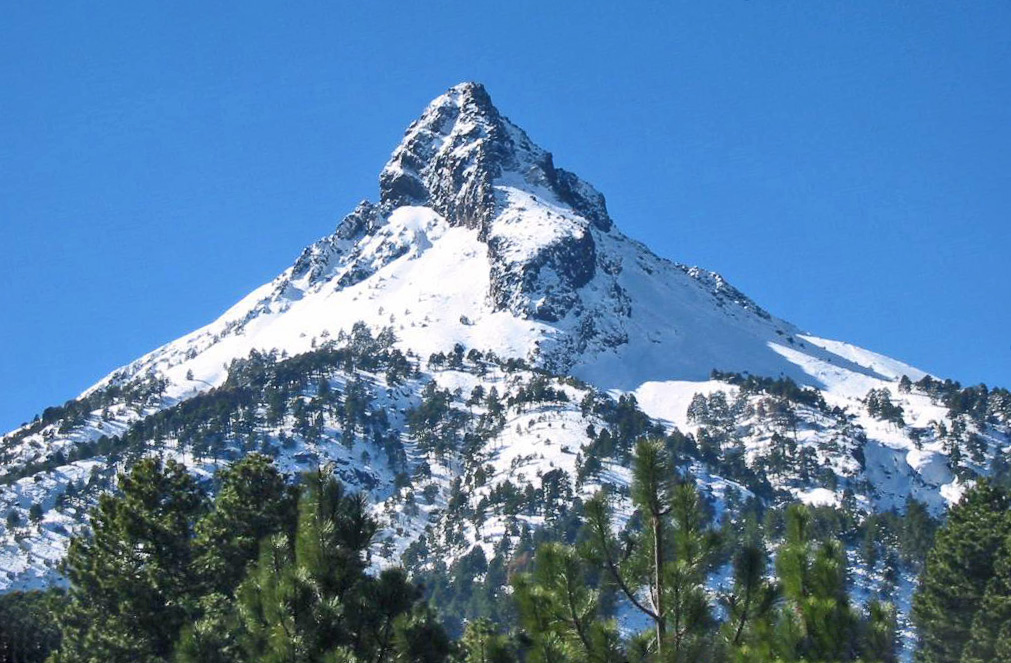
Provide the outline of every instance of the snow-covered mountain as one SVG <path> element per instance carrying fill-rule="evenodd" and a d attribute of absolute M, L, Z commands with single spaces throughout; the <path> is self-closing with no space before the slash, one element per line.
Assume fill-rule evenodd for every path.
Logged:
<path fill-rule="evenodd" d="M 375 326 L 392 325 L 402 345 L 424 356 L 457 344 L 526 359 L 553 372 L 574 374 L 601 388 L 633 390 L 650 381 L 707 379 L 713 369 L 789 378 L 845 396 L 863 396 L 872 387 L 906 374 L 916 381 L 924 372 L 852 346 L 803 334 L 795 326 L 771 316 L 717 274 L 666 261 L 621 233 L 610 220 L 602 194 L 573 174 L 554 166 L 551 154 L 533 144 L 526 134 L 497 111 L 483 86 L 467 82 L 438 97 L 410 127 L 380 176 L 380 202 L 364 201 L 340 223 L 335 232 L 307 248 L 291 268 L 238 303 L 214 323 L 157 350 L 107 377 L 97 388 L 153 372 L 171 380 L 170 394 L 179 397 L 222 382 L 222 365 L 255 349 L 305 352 L 314 337 L 349 329 L 359 319 Z M 192 370 L 196 380 L 183 379 Z"/>
<path fill-rule="evenodd" d="M 600 451 L 601 469 L 586 470 L 603 430 L 618 429 L 623 407 L 647 415 L 637 432 L 682 433 L 716 446 L 710 454 L 688 452 L 690 468 L 721 510 L 731 492 L 755 496 L 758 484 L 771 487 L 765 499 L 851 505 L 860 512 L 902 508 L 910 496 L 940 513 L 976 474 L 986 474 L 1007 451 L 1011 401 L 1004 392 L 971 393 L 976 410 L 953 405 L 967 390 L 934 380 L 921 370 L 853 345 L 809 334 L 767 312 L 715 273 L 668 261 L 622 233 L 608 213 L 603 195 L 579 177 L 554 165 L 553 157 L 497 110 L 482 85 L 466 82 L 437 97 L 410 127 L 380 175 L 380 200 L 362 202 L 327 236 L 306 248 L 290 268 L 237 303 L 219 319 L 120 368 L 72 402 L 3 437 L 0 511 L 9 513 L 0 541 L 0 588 L 22 587 L 57 578 L 56 564 L 97 493 L 139 453 L 161 452 L 181 458 L 201 474 L 253 448 L 271 451 L 290 470 L 328 459 L 341 465 L 345 479 L 371 491 L 392 532 L 378 557 L 392 561 L 423 536 L 425 551 L 459 555 L 477 543 L 491 554 L 520 521 L 537 527 L 545 518 L 501 509 L 503 485 L 542 487 L 555 469 L 576 495 L 628 479 L 618 451 Z M 179 423 L 238 389 L 252 400 L 206 414 L 215 438 Z M 443 409 L 431 425 L 454 443 L 442 448 L 417 426 L 418 407 L 436 400 L 444 392 Z M 311 382 L 279 377 L 298 366 L 310 366 Z M 356 414 L 347 414 L 352 393 L 368 404 Z M 270 405 L 283 386 L 287 406 Z M 385 357 L 377 363 L 360 360 L 369 351 Z"/>

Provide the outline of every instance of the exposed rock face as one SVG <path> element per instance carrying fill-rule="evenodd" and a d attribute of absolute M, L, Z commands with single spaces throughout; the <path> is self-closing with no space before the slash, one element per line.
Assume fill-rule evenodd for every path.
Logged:
<path fill-rule="evenodd" d="M 380 175 L 381 202 L 387 206 L 422 205 L 432 207 L 453 224 L 481 230 L 483 236 L 496 211 L 493 180 L 501 175 L 503 167 L 515 166 L 516 155 L 505 123 L 482 86 L 463 83 L 431 103 L 422 116 L 409 127 L 403 140 Z"/>
<path fill-rule="evenodd" d="M 353 212 L 349 214 L 340 222 L 335 233 L 338 239 L 345 240 L 353 240 L 364 234 L 372 232 L 382 224 L 383 220 L 380 210 L 373 204 L 366 200 L 360 203 Z"/>
<path fill-rule="evenodd" d="M 578 235 L 570 235 L 536 253 L 531 259 L 521 262 L 510 261 L 503 256 L 506 240 L 493 236 L 488 242 L 491 261 L 491 298 L 498 310 L 509 310 L 515 313 L 550 322 L 558 321 L 579 304 L 577 289 L 585 285 L 595 274 L 596 258 L 596 246 L 589 232 Z M 542 295 L 536 298 L 530 297 L 534 292 Z"/>
<path fill-rule="evenodd" d="M 408 128 L 405 137 L 380 175 L 381 205 L 388 210 L 403 205 L 427 205 L 445 217 L 451 225 L 477 229 L 481 239 L 489 244 L 493 277 L 489 297 L 497 308 L 552 322 L 564 316 L 579 301 L 576 291 L 593 277 L 596 267 L 596 251 L 591 229 L 607 233 L 612 226 L 603 195 L 571 173 L 555 167 L 550 153 L 533 144 L 525 133 L 497 111 L 483 86 L 472 82 L 456 86 L 430 104 L 421 117 Z M 509 222 L 518 200 L 510 192 L 518 189 L 537 192 L 560 209 L 557 217 L 543 217 L 538 222 L 552 226 L 549 241 L 525 248 L 523 233 L 513 229 L 497 233 L 498 225 Z M 529 229 L 528 235 L 545 229 Z"/>
<path fill-rule="evenodd" d="M 292 266 L 291 279 L 295 281 L 308 275 L 309 281 L 316 281 L 329 273 L 334 260 L 341 252 L 341 244 L 347 245 L 367 234 L 375 232 L 386 220 L 382 212 L 374 203 L 364 200 L 338 224 L 335 233 L 307 247 Z"/>

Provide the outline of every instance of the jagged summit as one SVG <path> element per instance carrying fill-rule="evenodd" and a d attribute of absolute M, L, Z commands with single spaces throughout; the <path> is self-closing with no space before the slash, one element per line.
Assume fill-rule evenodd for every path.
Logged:
<path fill-rule="evenodd" d="M 497 110 L 483 84 L 468 82 L 455 86 L 431 102 L 420 118 L 412 124 L 380 175 L 381 203 L 391 208 L 407 205 L 427 205 L 442 214 L 452 225 L 478 229 L 482 238 L 488 237 L 490 224 L 501 208 L 502 200 L 495 192 L 496 180 L 508 179 L 511 184 L 547 193 L 606 232 L 611 225 L 603 196 L 573 174 L 554 166 L 551 154 L 533 143 L 524 131 L 512 123 Z"/>
<path fill-rule="evenodd" d="M 603 195 L 574 174 L 554 166 L 552 155 L 532 142 L 525 132 L 498 111 L 484 87 L 477 83 L 461 83 L 435 99 L 409 128 L 380 175 L 380 202 L 363 201 L 339 225 L 335 234 L 306 249 L 291 271 L 294 280 L 307 276 L 311 282 L 330 278 L 349 253 L 347 244 L 393 231 L 385 226 L 399 208 L 422 207 L 436 212 L 450 227 L 474 230 L 478 241 L 486 244 L 490 278 L 487 299 L 496 309 L 526 318 L 556 322 L 580 308 L 578 290 L 588 284 L 598 271 L 598 249 L 593 233 L 610 233 L 613 228 Z M 338 283 L 344 287 L 358 282 L 379 264 L 373 259 L 371 270 L 356 268 L 338 276 Z M 411 250 L 400 234 L 396 249 L 380 251 L 380 261 L 394 259 Z"/>

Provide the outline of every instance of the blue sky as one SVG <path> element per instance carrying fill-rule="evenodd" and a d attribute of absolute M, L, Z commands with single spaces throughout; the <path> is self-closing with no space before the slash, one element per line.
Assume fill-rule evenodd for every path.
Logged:
<path fill-rule="evenodd" d="M 1011 384 L 1011 280 L 1007 273 L 1011 231 L 1011 5 L 1006 2 L 776 2 L 740 1 L 652 3 L 297 3 L 298 9 L 247 3 L 15 3 L 5 7 L 0 36 L 0 428 L 7 430 L 50 404 L 61 403 L 120 365 L 211 320 L 235 301 L 288 266 L 304 245 L 327 233 L 362 197 L 376 198 L 378 172 L 406 127 L 431 98 L 463 79 L 484 81 L 498 107 L 569 168 L 602 189 L 618 226 L 665 257 L 717 270 L 770 311 L 820 335 L 854 342 L 965 383 Z"/>

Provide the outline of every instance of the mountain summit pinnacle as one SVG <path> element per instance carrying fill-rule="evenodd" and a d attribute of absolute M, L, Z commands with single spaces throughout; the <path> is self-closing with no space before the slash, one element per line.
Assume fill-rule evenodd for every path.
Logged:
<path fill-rule="evenodd" d="M 406 205 L 430 206 L 444 216 L 452 225 L 478 229 L 482 238 L 488 236 L 490 223 L 501 208 L 494 188 L 498 180 L 534 192 L 540 190 L 594 224 L 599 230 L 608 231 L 611 225 L 603 196 L 573 174 L 554 166 L 551 154 L 533 143 L 522 129 L 513 124 L 498 111 L 483 85 L 469 81 L 455 86 L 431 102 L 418 120 L 411 124 L 380 176 L 381 202 L 390 208 Z"/>

